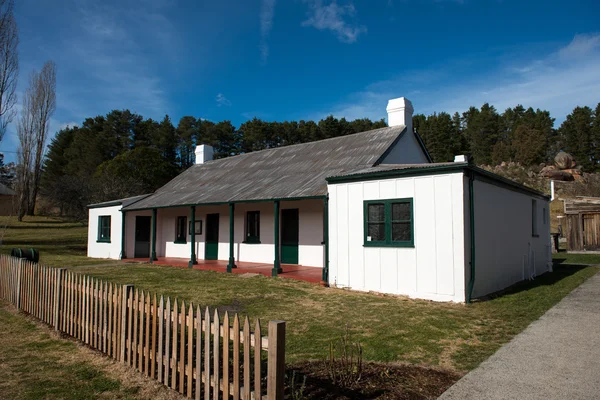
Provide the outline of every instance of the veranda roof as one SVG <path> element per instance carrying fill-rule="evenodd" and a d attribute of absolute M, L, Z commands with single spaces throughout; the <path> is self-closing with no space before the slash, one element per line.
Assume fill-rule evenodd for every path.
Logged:
<path fill-rule="evenodd" d="M 150 194 L 143 194 L 145 195 L 140 195 L 121 199 L 104 202 L 99 203 L 91 204 L 86 207 L 91 208 L 97 208 L 114 206 L 122 204 L 123 208 L 128 206 L 140 200 L 150 196 Z"/>

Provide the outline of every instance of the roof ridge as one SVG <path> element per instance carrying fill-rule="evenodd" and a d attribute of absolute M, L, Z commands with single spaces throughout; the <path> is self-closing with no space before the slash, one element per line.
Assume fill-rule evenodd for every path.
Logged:
<path fill-rule="evenodd" d="M 397 126 L 389 126 L 355 133 L 328 138 L 306 142 L 300 143 L 296 143 L 288 145 L 284 145 L 270 148 L 262 149 L 234 155 L 205 162 L 204 164 L 217 162 L 224 160 L 231 160 L 232 158 L 250 155 L 251 154 L 257 154 L 262 152 L 279 150 L 280 149 L 288 149 L 295 146 L 302 146 L 325 142 L 347 138 L 365 134 L 372 134 L 376 131 L 392 130 L 401 128 L 401 133 L 406 127 L 403 125 L 399 125 Z M 204 165 L 202 164 L 194 164 L 197 165 Z"/>

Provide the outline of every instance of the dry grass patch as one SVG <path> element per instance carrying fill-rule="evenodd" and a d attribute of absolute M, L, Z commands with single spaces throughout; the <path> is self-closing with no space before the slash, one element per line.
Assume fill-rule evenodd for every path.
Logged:
<path fill-rule="evenodd" d="M 4 302 L 0 301 L 0 386 L 0 399 L 87 399 L 91 398 L 120 399 L 148 399 L 175 400 L 183 397 L 156 382 L 117 362 L 71 340 L 59 337 L 52 329 L 20 313 L 13 307 Z"/>

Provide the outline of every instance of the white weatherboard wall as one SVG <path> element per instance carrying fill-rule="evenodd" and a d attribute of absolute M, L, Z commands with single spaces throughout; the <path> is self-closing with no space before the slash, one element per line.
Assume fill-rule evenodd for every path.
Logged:
<path fill-rule="evenodd" d="M 475 283 L 472 297 L 477 297 L 498 291 L 518 282 L 551 270 L 552 262 L 551 257 L 549 211 L 549 204 L 547 200 L 474 179 L 475 215 Z M 532 236 L 532 199 L 537 201 L 537 212 L 538 237 Z M 469 269 L 466 278 L 470 277 Z"/>
<path fill-rule="evenodd" d="M 234 255 L 237 261 L 241 261 L 270 264 L 274 263 L 274 204 L 270 202 L 257 202 L 236 204 L 234 218 Z M 280 201 L 280 210 L 295 208 L 299 209 L 299 265 L 323 267 L 324 261 L 323 228 L 323 200 Z M 187 236 L 187 243 L 183 244 L 175 243 L 176 231 L 176 221 L 178 216 L 186 216 L 189 224 L 190 216 L 190 207 L 158 209 L 157 228 L 157 242 L 156 249 L 158 257 L 189 258 L 191 253 L 190 236 Z M 202 220 L 202 234 L 196 236 L 196 257 L 200 260 L 205 258 L 206 214 L 219 213 L 219 235 L 218 260 L 229 260 L 229 209 L 227 205 L 219 206 L 196 206 L 196 220 Z M 260 211 L 260 243 L 256 244 L 244 243 L 245 235 L 246 211 Z M 127 212 L 127 254 L 133 254 L 134 221 L 135 215 L 151 215 L 151 211 Z"/>
<path fill-rule="evenodd" d="M 411 132 L 406 131 L 400 139 L 385 158 L 383 159 L 382 164 L 418 164 L 429 163 L 427 157 L 419 143 L 415 135 Z"/>
<path fill-rule="evenodd" d="M 120 259 L 121 255 L 122 216 L 121 211 L 122 205 L 97 208 L 90 208 L 88 212 L 89 219 L 88 230 L 88 257 L 99 258 Z M 98 224 L 100 216 L 111 216 L 111 233 L 110 242 L 97 242 L 98 234 Z"/>
<path fill-rule="evenodd" d="M 440 301 L 465 302 L 465 287 L 464 176 L 462 172 L 418 177 L 394 178 L 361 182 L 332 184 L 328 185 L 330 210 L 329 217 L 330 257 L 329 285 L 365 291 L 374 291 Z M 414 235 L 414 247 L 364 247 L 364 200 L 391 199 L 413 197 Z"/>

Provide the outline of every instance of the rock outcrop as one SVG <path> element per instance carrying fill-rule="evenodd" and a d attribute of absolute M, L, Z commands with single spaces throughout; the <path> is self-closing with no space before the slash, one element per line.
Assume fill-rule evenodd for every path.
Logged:
<path fill-rule="evenodd" d="M 558 169 L 564 170 L 573 168 L 577 165 L 572 155 L 569 154 L 563 151 L 561 151 L 554 157 L 555 164 Z"/>
<path fill-rule="evenodd" d="M 540 175 L 553 180 L 562 181 L 572 181 L 576 180 L 578 181 L 583 179 L 583 174 L 572 155 L 561 150 L 554 158 L 554 165 L 541 165 Z"/>

